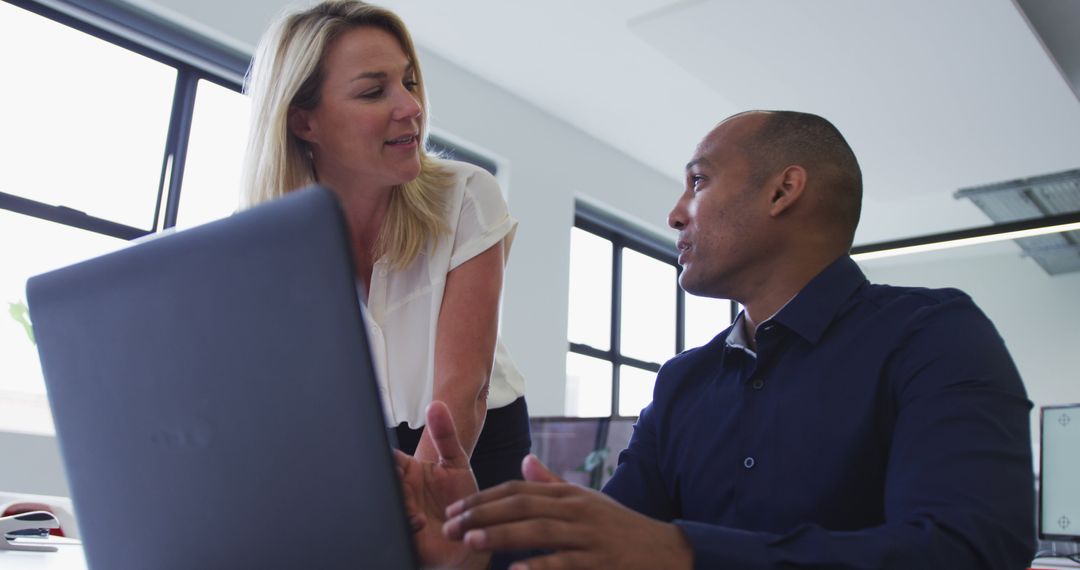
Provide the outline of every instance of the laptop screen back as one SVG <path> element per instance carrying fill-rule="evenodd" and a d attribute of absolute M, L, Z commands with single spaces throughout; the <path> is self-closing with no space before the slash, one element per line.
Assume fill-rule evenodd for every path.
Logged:
<path fill-rule="evenodd" d="M 314 187 L 216 222 L 179 232 L 31 279 L 27 292 L 47 388 L 86 554 L 91 568 L 415 568 L 416 563 L 360 312 L 346 231 L 336 201 L 328 191 Z"/>

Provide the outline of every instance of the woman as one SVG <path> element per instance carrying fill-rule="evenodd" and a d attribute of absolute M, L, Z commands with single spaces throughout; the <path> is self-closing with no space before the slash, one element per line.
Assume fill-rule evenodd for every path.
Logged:
<path fill-rule="evenodd" d="M 523 381 L 497 336 L 503 269 L 516 227 L 492 175 L 471 165 L 432 158 L 423 150 L 427 132 L 427 107 L 423 78 L 412 41 L 400 18 L 387 10 L 357 1 L 331 0 L 282 18 L 261 40 L 246 87 L 254 108 L 245 162 L 242 207 L 248 207 L 317 182 L 337 195 L 348 223 L 358 287 L 365 291 L 371 345 L 389 425 L 396 428 L 400 449 L 428 462 L 438 459 L 431 440 L 423 436 L 424 410 L 433 399 L 443 400 L 449 407 L 481 488 L 520 477 L 520 465 L 530 446 Z"/>

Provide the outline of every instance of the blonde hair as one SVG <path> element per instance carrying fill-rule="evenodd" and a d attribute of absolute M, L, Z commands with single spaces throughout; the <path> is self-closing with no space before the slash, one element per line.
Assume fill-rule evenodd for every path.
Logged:
<path fill-rule="evenodd" d="M 427 143 L 427 98 L 418 58 L 410 36 L 401 19 L 388 10 L 356 0 L 327 0 L 304 11 L 283 14 L 261 39 L 245 83 L 245 91 L 252 100 L 251 122 L 243 168 L 240 209 L 248 208 L 316 182 L 313 164 L 307 143 L 294 135 L 288 127 L 289 108 L 313 109 L 318 105 L 324 72 L 322 63 L 329 46 L 343 31 L 362 26 L 376 27 L 391 33 L 398 41 L 413 67 L 417 83 L 415 93 L 423 110 L 420 127 L 420 140 Z M 421 168 L 418 178 L 393 188 L 387 213 L 373 250 L 376 255 L 386 255 L 396 268 L 405 267 L 439 236 L 448 232 L 445 214 L 445 192 L 451 173 L 440 165 L 421 147 L 419 154 Z"/>

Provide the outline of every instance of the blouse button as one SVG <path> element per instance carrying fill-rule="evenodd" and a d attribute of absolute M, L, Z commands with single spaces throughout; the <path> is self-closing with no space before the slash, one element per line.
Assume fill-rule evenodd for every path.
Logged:
<path fill-rule="evenodd" d="M 763 388 L 764 384 L 763 380 L 759 378 L 755 378 L 752 382 L 751 385 L 754 390 L 759 391 Z"/>
<path fill-rule="evenodd" d="M 743 464 L 746 469 L 750 469 L 755 465 L 755 461 L 753 457 L 746 457 L 744 460 Z"/>

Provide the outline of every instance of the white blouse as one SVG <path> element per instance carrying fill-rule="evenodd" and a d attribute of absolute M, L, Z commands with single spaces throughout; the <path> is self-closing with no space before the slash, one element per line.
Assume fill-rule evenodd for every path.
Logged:
<path fill-rule="evenodd" d="M 454 173 L 447 202 L 447 223 L 450 233 L 441 237 L 430 251 L 420 254 L 406 269 L 395 271 L 385 257 L 374 262 L 366 306 L 366 311 L 372 355 L 389 427 L 406 421 L 413 430 L 425 424 L 425 409 L 432 400 L 436 330 L 447 276 L 450 271 L 502 240 L 504 244 L 504 263 L 509 254 L 517 223 L 510 215 L 496 180 L 489 172 L 470 164 L 455 161 L 439 160 L 440 164 Z M 489 410 L 506 406 L 524 394 L 524 379 L 513 363 L 501 340 L 497 337 L 488 401 Z"/>

